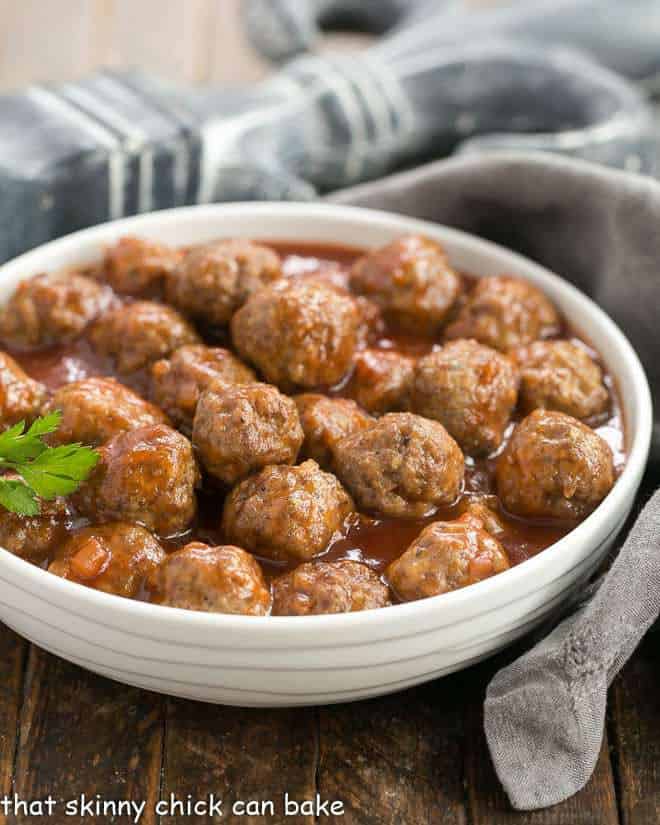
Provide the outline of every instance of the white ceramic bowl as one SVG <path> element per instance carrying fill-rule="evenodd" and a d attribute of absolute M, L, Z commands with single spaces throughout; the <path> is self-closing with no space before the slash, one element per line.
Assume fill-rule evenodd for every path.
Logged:
<path fill-rule="evenodd" d="M 120 681 L 169 694 L 234 705 L 275 706 L 340 702 L 391 692 L 463 668 L 505 646 L 543 620 L 592 573 L 609 548 L 629 513 L 648 455 L 652 421 L 649 386 L 637 356 L 619 329 L 595 304 L 563 280 L 523 258 L 487 242 L 441 226 L 374 211 L 328 205 L 264 203 L 194 207 L 149 214 L 92 228 L 43 246 L 0 268 L 0 300 L 6 299 L 19 281 L 39 272 L 96 259 L 103 245 L 130 233 L 182 245 L 230 236 L 343 243 L 369 249 L 408 232 L 421 232 L 444 243 L 455 267 L 479 275 L 506 273 L 526 277 L 547 293 L 569 320 L 599 350 L 619 385 L 627 428 L 629 459 L 620 479 L 600 507 L 567 536 L 536 557 L 496 577 L 444 596 L 362 613 L 306 617 L 247 617 L 191 612 L 121 599 L 65 581 L 0 550 L 0 617 L 9 626 L 39 646 L 88 669 Z"/>

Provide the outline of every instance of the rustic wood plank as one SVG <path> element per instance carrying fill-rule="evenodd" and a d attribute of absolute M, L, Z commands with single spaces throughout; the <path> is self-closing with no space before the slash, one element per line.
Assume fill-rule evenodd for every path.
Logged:
<path fill-rule="evenodd" d="M 8 628 L 0 624 L 0 797 L 10 794 L 12 788 L 20 708 L 22 703 L 22 691 L 27 644 Z M 6 818 L 0 810 L 0 825 L 5 825 Z"/>
<path fill-rule="evenodd" d="M 315 820 L 314 816 L 283 816 L 282 809 L 285 791 L 294 800 L 312 799 L 316 791 L 316 775 L 318 748 L 317 716 L 314 709 L 242 709 L 209 705 L 174 699 L 167 702 L 165 753 L 161 798 L 166 803 L 173 793 L 178 800 L 206 800 L 210 792 L 224 800 L 222 822 L 227 824 L 242 823 L 285 822 L 289 825 L 311 825 Z M 232 812 L 232 805 L 237 801 L 273 801 L 274 815 L 240 815 Z M 161 825 L 189 825 L 191 820 L 181 811 L 161 816 Z M 196 823 L 217 822 L 218 818 L 200 816 L 193 819 Z"/>
<path fill-rule="evenodd" d="M 31 646 L 25 681 L 25 697 L 20 723 L 19 749 L 16 764 L 14 790 L 24 800 L 43 799 L 50 794 L 59 801 L 58 814 L 52 821 L 89 824 L 90 817 L 62 816 L 64 802 L 84 794 L 89 798 L 99 793 L 105 800 L 143 800 L 148 804 L 141 825 L 155 825 L 153 812 L 158 795 L 162 753 L 163 717 L 161 697 L 116 683 L 96 676 Z M 7 825 L 22 825 L 34 822 L 33 816 L 10 815 Z M 94 821 L 113 821 L 111 817 L 101 817 Z"/>

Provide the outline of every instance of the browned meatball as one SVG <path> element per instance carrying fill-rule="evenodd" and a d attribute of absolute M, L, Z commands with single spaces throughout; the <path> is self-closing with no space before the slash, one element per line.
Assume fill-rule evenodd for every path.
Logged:
<path fill-rule="evenodd" d="M 374 300 L 382 309 L 387 319 L 405 328 L 428 333 L 436 331 L 445 320 L 461 289 L 461 279 L 449 265 L 444 249 L 438 243 L 420 236 L 413 235 L 401 238 L 359 259 L 352 267 L 350 283 L 353 290 Z"/>
<path fill-rule="evenodd" d="M 219 386 L 203 393 L 199 400 L 193 426 L 193 443 L 205 468 L 209 473 L 227 484 L 233 484 L 251 473 L 268 465 L 294 463 L 304 437 L 295 402 L 271 385 L 259 383 Z"/>
<path fill-rule="evenodd" d="M 235 311 L 256 291 L 282 277 L 279 255 L 271 249 L 245 240 L 228 240 L 197 247 L 187 254 L 168 282 L 167 293 L 168 300 L 188 316 L 215 325 L 227 324 Z"/>
<path fill-rule="evenodd" d="M 125 373 L 144 368 L 157 359 L 165 357 L 181 346 L 200 343 L 200 338 L 191 325 L 175 310 L 163 304 L 149 301 L 137 301 L 105 314 L 95 323 L 90 332 L 90 340 L 97 351 L 115 359 L 120 372 Z"/>
<path fill-rule="evenodd" d="M 240 384 L 256 381 L 254 372 L 226 349 L 201 345 L 188 345 L 179 348 L 167 359 L 162 359 L 153 364 L 151 370 L 151 390 L 154 401 L 163 408 L 173 421 L 187 432 L 191 432 L 193 419 L 200 395 L 217 383 Z"/>
<path fill-rule="evenodd" d="M 330 386 L 338 383 L 350 368 L 357 342 L 361 317 L 354 300 L 350 296 L 316 281 L 298 280 L 281 284 L 255 293 L 232 319 L 232 335 L 235 346 L 241 356 L 256 365 L 267 380 L 285 389 L 297 386 L 306 387 Z"/>
<path fill-rule="evenodd" d="M 186 437 L 165 425 L 153 425 L 117 435 L 100 448 L 101 458 L 91 476 L 74 495 L 73 500 L 81 513 L 91 519 L 106 522 L 118 520 L 138 523 L 160 535 L 166 537 L 181 533 L 189 527 L 196 513 L 195 489 L 199 476 L 191 444 Z"/>
<path fill-rule="evenodd" d="M 310 460 L 294 467 L 282 465 L 268 467 L 237 485 L 226 500 L 223 515 L 223 530 L 231 540 L 262 556 L 276 560 L 308 560 L 322 552 L 353 509 L 352 499 L 333 475 L 322 471 L 314 461 Z"/>
<path fill-rule="evenodd" d="M 117 522 L 101 526 L 94 526 L 81 529 L 70 536 L 57 552 L 57 556 L 48 569 L 51 573 L 101 591 L 129 598 L 136 597 L 144 583 L 165 559 L 165 553 L 156 538 L 144 528 L 133 524 Z"/>
<path fill-rule="evenodd" d="M 609 395 L 603 383 L 602 370 L 581 347 L 568 341 L 538 341 L 515 352 L 515 358 L 520 366 L 521 376 L 520 398 L 523 409 L 527 412 L 540 408 L 560 411 L 581 419 L 587 418 L 605 412 L 609 405 Z"/>
<path fill-rule="evenodd" d="M 541 291 L 526 281 L 514 277 L 499 276 L 481 278 L 461 309 L 455 321 L 446 328 L 446 337 L 450 339 L 474 338 L 480 342 L 503 352 L 555 334 L 560 329 L 560 321 L 555 307 Z"/>
<path fill-rule="evenodd" d="M 404 602 L 440 595 L 475 583 L 507 570 L 510 566 L 506 552 L 498 540 L 485 530 L 481 521 L 466 514 L 455 521 L 434 523 L 427 526 L 401 557 L 390 564 L 385 575 L 394 591 Z"/>
<path fill-rule="evenodd" d="M 193 542 L 168 556 L 152 578 L 153 596 L 151 601 L 168 606 L 197 611 L 262 616 L 269 613 L 271 602 L 271 595 L 258 562 L 252 555 L 237 547 L 229 545 L 212 547 L 199 542 Z"/>
<path fill-rule="evenodd" d="M 365 349 L 356 355 L 354 369 L 348 387 L 348 393 L 365 409 L 375 414 L 381 414 L 392 411 L 399 411 L 407 408 L 415 365 L 415 359 L 394 351 L 373 349 Z"/>
<path fill-rule="evenodd" d="M 341 561 L 333 563 L 316 562 L 302 564 L 291 572 L 276 579 L 273 584 L 273 615 L 289 615 L 294 616 L 353 612 L 387 606 L 391 603 L 389 589 L 380 579 L 377 574 L 365 565 L 351 561 Z"/>
<path fill-rule="evenodd" d="M 461 450 L 441 424 L 409 413 L 390 413 L 379 419 L 373 426 L 348 436 L 340 441 L 335 450 L 335 466 L 339 477 L 355 498 L 361 508 L 392 517 L 420 517 L 430 514 L 437 505 L 453 503 L 462 488 L 464 473 L 464 460 Z"/>
<path fill-rule="evenodd" d="M 22 282 L 9 300 L 0 310 L 0 339 L 9 344 L 24 348 L 34 348 L 63 343 L 77 337 L 92 321 L 109 307 L 113 299 L 112 292 L 108 287 L 69 270 L 40 275 Z"/>
<path fill-rule="evenodd" d="M 69 517 L 68 509 L 64 499 L 57 498 L 51 501 L 40 500 L 40 513 L 35 516 L 23 516 L 0 508 L 0 546 L 19 557 L 36 564 L 41 564 L 51 555 L 64 536 Z M 20 483 L 21 479 L 17 475 L 8 474 L 3 477 Z"/>
<path fill-rule="evenodd" d="M 181 256 L 178 251 L 162 243 L 134 237 L 124 237 L 106 250 L 104 272 L 107 280 L 117 293 L 135 296 L 161 296 L 166 278 L 173 272 Z"/>
<path fill-rule="evenodd" d="M 602 500 L 614 485 L 614 470 L 612 453 L 607 443 L 591 429 L 576 419 L 559 412 L 536 410 L 524 419 L 516 428 L 510 441 L 498 461 L 496 471 L 497 490 L 505 508 L 516 515 L 528 517 L 570 519 L 584 519 Z"/>
<path fill-rule="evenodd" d="M 369 426 L 374 420 L 353 401 L 348 399 L 335 399 L 319 394 L 308 393 L 299 395 L 295 399 L 304 433 L 304 442 L 302 448 L 302 456 L 315 460 L 321 467 L 328 469 L 332 467 L 334 447 L 345 436 Z"/>
<path fill-rule="evenodd" d="M 167 423 L 167 418 L 161 410 L 143 399 L 127 387 L 113 379 L 94 377 L 63 385 L 54 394 L 44 409 L 45 413 L 59 409 L 62 413 L 62 421 L 58 431 L 49 437 L 54 444 L 74 441 L 93 446 L 99 446 L 120 433 L 152 424 Z"/>
<path fill-rule="evenodd" d="M 513 362 L 506 356 L 473 340 L 458 340 L 420 359 L 416 367 L 411 396 L 411 409 L 420 415 L 440 421 L 466 452 L 472 455 L 486 455 L 499 447 L 517 401 L 519 377 Z"/>
<path fill-rule="evenodd" d="M 48 391 L 44 385 L 30 378 L 18 364 L 15 360 L 5 353 L 0 352 L 0 427 L 5 428 L 24 420 L 28 425 L 39 415 L 42 407 L 48 396 Z"/>

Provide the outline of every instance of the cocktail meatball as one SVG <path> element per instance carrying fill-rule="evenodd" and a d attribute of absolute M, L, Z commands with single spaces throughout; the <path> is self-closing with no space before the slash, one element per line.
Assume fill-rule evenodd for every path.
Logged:
<path fill-rule="evenodd" d="M 415 365 L 414 359 L 394 351 L 373 349 L 365 349 L 356 355 L 354 368 L 347 391 L 363 408 L 377 415 L 392 411 L 399 411 L 407 408 Z"/>
<path fill-rule="evenodd" d="M 244 240 L 229 240 L 210 244 L 193 249 L 184 258 L 168 282 L 167 299 L 186 315 L 213 325 L 227 324 L 236 310 L 256 291 L 282 277 L 279 256 L 272 249 Z"/>
<path fill-rule="evenodd" d="M 408 413 L 390 413 L 379 419 L 373 426 L 348 436 L 340 441 L 335 450 L 335 466 L 339 477 L 355 498 L 361 508 L 391 517 L 412 518 L 428 515 L 437 505 L 453 503 L 463 486 L 464 462 L 462 451 L 440 423 Z"/>
<path fill-rule="evenodd" d="M 199 542 L 193 542 L 168 556 L 152 577 L 154 593 L 151 601 L 168 606 L 197 611 L 264 616 L 270 611 L 271 597 L 260 566 L 253 556 L 240 548 L 229 545 L 212 547 Z"/>
<path fill-rule="evenodd" d="M 298 280 L 285 282 L 254 294 L 232 319 L 232 337 L 239 354 L 257 366 L 266 379 L 282 388 L 331 386 L 339 382 L 350 368 L 357 342 L 360 314 L 353 299 L 348 295 L 315 281 Z"/>
<path fill-rule="evenodd" d="M 254 372 L 226 349 L 201 345 L 188 345 L 179 348 L 167 359 L 162 359 L 153 364 L 151 370 L 151 390 L 153 399 L 170 417 L 179 426 L 187 432 L 191 432 L 193 419 L 200 395 L 217 383 L 242 384 L 257 381 Z"/>
<path fill-rule="evenodd" d="M 218 386 L 203 393 L 198 404 L 193 426 L 193 443 L 206 470 L 212 475 L 230 486 L 251 473 L 268 465 L 294 463 L 304 437 L 295 402 L 281 393 L 272 385 L 260 383 Z"/>
<path fill-rule="evenodd" d="M 109 522 L 117 520 L 135 522 L 160 535 L 166 537 L 181 533 L 189 527 L 196 513 L 195 489 L 199 476 L 191 444 L 186 437 L 165 425 L 153 425 L 117 435 L 100 448 L 101 458 L 93 473 L 74 495 L 73 499 L 80 512 L 92 520 Z"/>
<path fill-rule="evenodd" d="M 444 250 L 438 243 L 420 236 L 407 236 L 394 241 L 384 247 L 362 257 L 352 266 L 350 283 L 353 290 L 374 300 L 382 309 L 387 319 L 405 328 L 429 333 L 437 330 L 445 320 L 461 289 L 461 279 L 449 265 Z"/>
<path fill-rule="evenodd" d="M 440 595 L 475 583 L 507 570 L 510 566 L 506 552 L 498 540 L 485 530 L 481 521 L 469 515 L 465 515 L 455 521 L 434 523 L 426 527 L 401 557 L 390 564 L 385 574 L 394 592 L 405 602 Z"/>
<path fill-rule="evenodd" d="M 540 408 L 560 411 L 580 419 L 588 418 L 606 411 L 609 404 L 609 395 L 603 383 L 602 370 L 581 347 L 568 341 L 538 341 L 514 352 L 521 371 L 521 385 L 520 394 L 522 407 L 527 412 Z"/>
<path fill-rule="evenodd" d="M 505 508 L 516 515 L 528 517 L 572 519 L 584 518 L 600 503 L 614 485 L 614 470 L 612 453 L 607 443 L 591 429 L 576 419 L 559 412 L 536 410 L 524 419 L 516 428 L 510 441 L 498 461 L 496 471 L 498 493 Z"/>
<path fill-rule="evenodd" d="M 60 428 L 49 438 L 52 444 L 78 442 L 95 447 L 101 445 L 117 434 L 152 424 L 167 423 L 166 415 L 157 407 L 143 399 L 127 387 L 112 378 L 93 377 L 63 385 L 57 390 L 44 408 L 45 412 L 59 410 L 63 413 Z"/>
<path fill-rule="evenodd" d="M 460 340 L 446 344 L 442 350 L 433 352 L 419 360 L 416 367 L 411 396 L 411 408 L 415 413 L 441 422 L 463 450 L 472 455 L 486 455 L 499 447 L 517 400 L 519 377 L 513 362 L 506 356 L 473 340 Z"/>
<path fill-rule="evenodd" d="M 151 297 L 161 295 L 167 277 L 173 272 L 181 256 L 178 251 L 164 244 L 134 237 L 124 237 L 106 250 L 104 272 L 108 282 L 116 292 L 132 296 Z"/>
<path fill-rule="evenodd" d="M 0 546 L 19 557 L 36 564 L 42 564 L 51 554 L 64 537 L 69 515 L 65 500 L 61 497 L 50 501 L 40 500 L 40 514 L 33 516 L 22 516 L 0 507 Z M 21 484 L 21 480 L 17 475 L 9 474 L 3 477 Z"/>
<path fill-rule="evenodd" d="M 276 579 L 273 584 L 273 615 L 288 615 L 292 616 L 341 613 L 359 611 L 391 605 L 389 589 L 380 579 L 377 574 L 365 565 L 350 560 L 331 563 L 318 562 L 302 564 L 291 572 Z"/>
<path fill-rule="evenodd" d="M 322 468 L 331 469 L 333 462 L 333 452 L 338 442 L 345 436 L 369 426 L 373 423 L 373 419 L 367 414 L 353 401 L 348 399 L 330 398 L 321 394 L 307 393 L 296 396 L 295 399 L 304 433 L 304 442 L 302 448 L 302 456 L 315 460 Z"/>
<path fill-rule="evenodd" d="M 528 344 L 535 340 L 549 337 L 560 329 L 560 321 L 556 309 L 545 295 L 530 283 L 512 276 L 485 277 L 479 281 L 461 309 L 455 321 L 446 328 L 446 337 L 450 339 L 473 338 L 486 345 L 502 351 L 508 351 L 516 347 Z"/>
<path fill-rule="evenodd" d="M 40 413 L 41 408 L 48 396 L 48 391 L 44 385 L 30 378 L 18 364 L 6 353 L 0 352 L 0 427 L 6 428 L 21 421 L 31 423 Z"/>
<path fill-rule="evenodd" d="M 120 372 L 127 373 L 147 366 L 154 361 L 166 356 L 183 345 L 200 343 L 200 338 L 191 325 L 175 310 L 163 304 L 149 301 L 137 301 L 104 314 L 94 325 L 90 332 L 90 340 L 97 351 L 115 359 Z"/>
<path fill-rule="evenodd" d="M 322 471 L 314 461 L 309 460 L 295 467 L 281 465 L 268 467 L 237 485 L 226 500 L 223 515 L 223 528 L 229 539 L 264 557 L 276 560 L 308 560 L 322 552 L 342 525 L 346 517 L 354 508 L 352 499 L 333 475 Z"/>
<path fill-rule="evenodd" d="M 83 528 L 70 535 L 58 551 L 56 558 L 48 568 L 51 573 L 101 591 L 129 598 L 135 597 L 145 582 L 165 559 L 165 553 L 157 539 L 141 526 L 127 523 L 117 522 L 105 525 Z"/>
<path fill-rule="evenodd" d="M 43 274 L 22 282 L 9 300 L 0 310 L 0 339 L 9 344 L 24 348 L 37 348 L 63 343 L 77 337 L 92 321 L 109 307 L 113 298 L 111 289 L 89 278 L 66 270 Z"/>

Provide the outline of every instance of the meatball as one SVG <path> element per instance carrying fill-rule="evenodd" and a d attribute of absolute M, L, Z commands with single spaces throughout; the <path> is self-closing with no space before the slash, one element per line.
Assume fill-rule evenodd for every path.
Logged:
<path fill-rule="evenodd" d="M 462 451 L 440 423 L 408 413 L 389 413 L 378 420 L 373 426 L 350 435 L 340 441 L 335 450 L 335 466 L 339 477 L 355 498 L 361 508 L 391 517 L 414 518 L 429 515 L 437 505 L 454 503 L 462 488 L 464 473 L 464 461 Z"/>
<path fill-rule="evenodd" d="M 511 359 L 488 347 L 471 340 L 457 340 L 420 359 L 416 367 L 411 395 L 411 409 L 417 414 L 439 421 L 456 440 L 463 450 L 472 455 L 487 455 L 500 446 L 517 401 L 519 377 Z"/>
<path fill-rule="evenodd" d="M 52 444 L 78 442 L 97 447 L 101 445 L 117 434 L 152 424 L 167 423 L 167 418 L 161 410 L 143 399 L 127 387 L 112 378 L 93 377 L 63 385 L 54 394 L 44 409 L 45 412 L 59 410 L 63 413 L 59 430 L 49 437 Z"/>
<path fill-rule="evenodd" d="M 83 528 L 72 534 L 58 550 L 56 558 L 48 568 L 51 573 L 101 591 L 129 598 L 137 596 L 142 586 L 165 559 L 166 555 L 157 539 L 141 526 L 119 522 L 110 524 Z"/>
<path fill-rule="evenodd" d="M 588 418 L 605 412 L 609 405 L 609 395 L 604 385 L 601 368 L 594 362 L 583 348 L 568 341 L 538 341 L 514 352 L 521 371 L 521 403 L 525 413 L 540 408 L 559 411 L 580 419 Z"/>
<path fill-rule="evenodd" d="M 166 278 L 173 272 L 181 256 L 178 251 L 164 244 L 134 237 L 124 237 L 106 250 L 104 271 L 106 279 L 117 293 L 135 296 L 161 296 Z"/>
<path fill-rule="evenodd" d="M 241 384 L 256 381 L 255 373 L 226 349 L 196 345 L 188 345 L 179 348 L 167 359 L 158 360 L 151 368 L 151 391 L 153 399 L 169 415 L 173 422 L 188 432 L 192 432 L 192 424 L 199 397 L 207 389 L 218 383 Z"/>
<path fill-rule="evenodd" d="M 234 316 L 231 323 L 233 341 L 240 355 L 257 366 L 267 380 L 285 389 L 297 386 L 308 387 L 330 386 L 338 383 L 350 368 L 357 343 L 361 316 L 355 302 L 350 296 L 316 281 L 299 280 L 288 282 L 255 293 Z"/>
<path fill-rule="evenodd" d="M 560 319 L 554 306 L 542 292 L 527 281 L 507 276 L 485 277 L 479 281 L 460 310 L 457 317 L 446 329 L 446 338 L 451 339 L 473 338 L 486 345 L 502 351 L 508 351 L 516 347 L 528 344 L 535 340 L 548 337 L 557 333 L 560 327 Z"/>
<path fill-rule="evenodd" d="M 22 421 L 30 424 L 40 413 L 41 409 L 47 398 L 48 392 L 44 385 L 30 378 L 18 364 L 15 360 L 5 353 L 0 352 L 0 426 L 5 428 Z"/>
<path fill-rule="evenodd" d="M 119 371 L 125 373 L 144 368 L 157 359 L 165 357 L 183 345 L 200 343 L 200 338 L 191 325 L 175 310 L 163 304 L 149 301 L 137 301 L 105 314 L 96 322 L 90 332 L 90 340 L 97 351 L 115 359 Z"/>
<path fill-rule="evenodd" d="M 515 515 L 537 518 L 580 519 L 585 517 L 602 501 L 614 484 L 613 456 L 609 446 L 598 434 L 576 419 L 563 413 L 537 409 L 524 419 L 516 428 L 496 467 L 497 490 L 504 507 Z"/>
<path fill-rule="evenodd" d="M 188 316 L 213 325 L 227 324 L 234 313 L 252 293 L 282 277 L 279 256 L 272 249 L 244 240 L 228 240 L 197 247 L 186 255 L 167 283 L 167 300 Z"/>
<path fill-rule="evenodd" d="M 160 535 L 167 537 L 182 533 L 189 527 L 196 513 L 195 487 L 200 479 L 191 444 L 186 437 L 165 425 L 159 424 L 141 428 L 117 435 L 100 448 L 101 459 L 90 477 L 73 496 L 74 503 L 81 513 L 91 519 L 106 522 L 117 520 L 135 522 Z"/>
<path fill-rule="evenodd" d="M 414 359 L 394 351 L 373 349 L 365 349 L 357 354 L 353 372 L 348 387 L 348 393 L 365 409 L 377 415 L 392 411 L 407 409 L 409 392 L 412 382 L 415 365 Z"/>
<path fill-rule="evenodd" d="M 445 320 L 461 290 L 461 279 L 449 265 L 444 249 L 436 242 L 420 236 L 413 235 L 401 238 L 359 259 L 352 267 L 350 281 L 351 288 L 357 293 L 369 297 L 380 306 L 387 320 L 391 321 L 404 328 L 430 333 L 437 331 Z"/>
<path fill-rule="evenodd" d="M 302 456 L 315 460 L 321 467 L 328 469 L 332 467 L 334 447 L 345 436 L 369 426 L 374 420 L 353 401 L 346 399 L 334 399 L 320 394 L 308 393 L 297 396 L 295 399 L 304 433 L 304 442 L 302 446 Z"/>
<path fill-rule="evenodd" d="M 79 336 L 92 321 L 109 307 L 113 299 L 112 291 L 108 287 L 69 270 L 39 275 L 21 283 L 7 303 L 0 310 L 0 339 L 11 345 L 24 348 L 37 348 L 63 343 Z"/>
<path fill-rule="evenodd" d="M 40 500 L 40 514 L 33 516 L 22 516 L 0 507 L 0 546 L 19 557 L 36 564 L 42 564 L 53 552 L 64 536 L 69 516 L 67 505 L 62 497 L 50 501 Z M 3 478 L 19 483 L 24 483 L 16 474 L 8 474 Z"/>
<path fill-rule="evenodd" d="M 254 557 L 242 549 L 229 545 L 212 547 L 199 542 L 193 542 L 169 555 L 155 573 L 150 584 L 154 592 L 152 601 L 168 606 L 197 611 L 262 616 L 269 613 L 271 602 L 271 596 L 260 566 Z"/>
<path fill-rule="evenodd" d="M 467 514 L 454 521 L 433 523 L 427 527 L 402 555 L 387 567 L 386 576 L 394 592 L 405 602 L 439 595 L 476 583 L 506 570 L 511 567 L 506 552 L 500 542 L 484 529 L 480 520 Z"/>
<path fill-rule="evenodd" d="M 205 468 L 209 473 L 227 484 L 232 485 L 251 473 L 268 465 L 294 463 L 304 438 L 295 402 L 271 385 L 259 383 L 219 386 L 201 394 L 193 424 L 193 443 Z"/>
<path fill-rule="evenodd" d="M 226 499 L 223 515 L 223 530 L 231 540 L 262 556 L 276 560 L 309 560 L 323 551 L 354 507 L 352 499 L 334 475 L 321 471 L 315 461 L 309 460 L 295 467 L 280 465 L 267 467 L 239 484 Z"/>
<path fill-rule="evenodd" d="M 350 560 L 331 563 L 318 562 L 302 564 L 291 572 L 276 579 L 273 584 L 273 615 L 288 615 L 293 616 L 353 612 L 387 606 L 391 603 L 389 589 L 380 579 L 377 574 L 365 565 Z"/>

